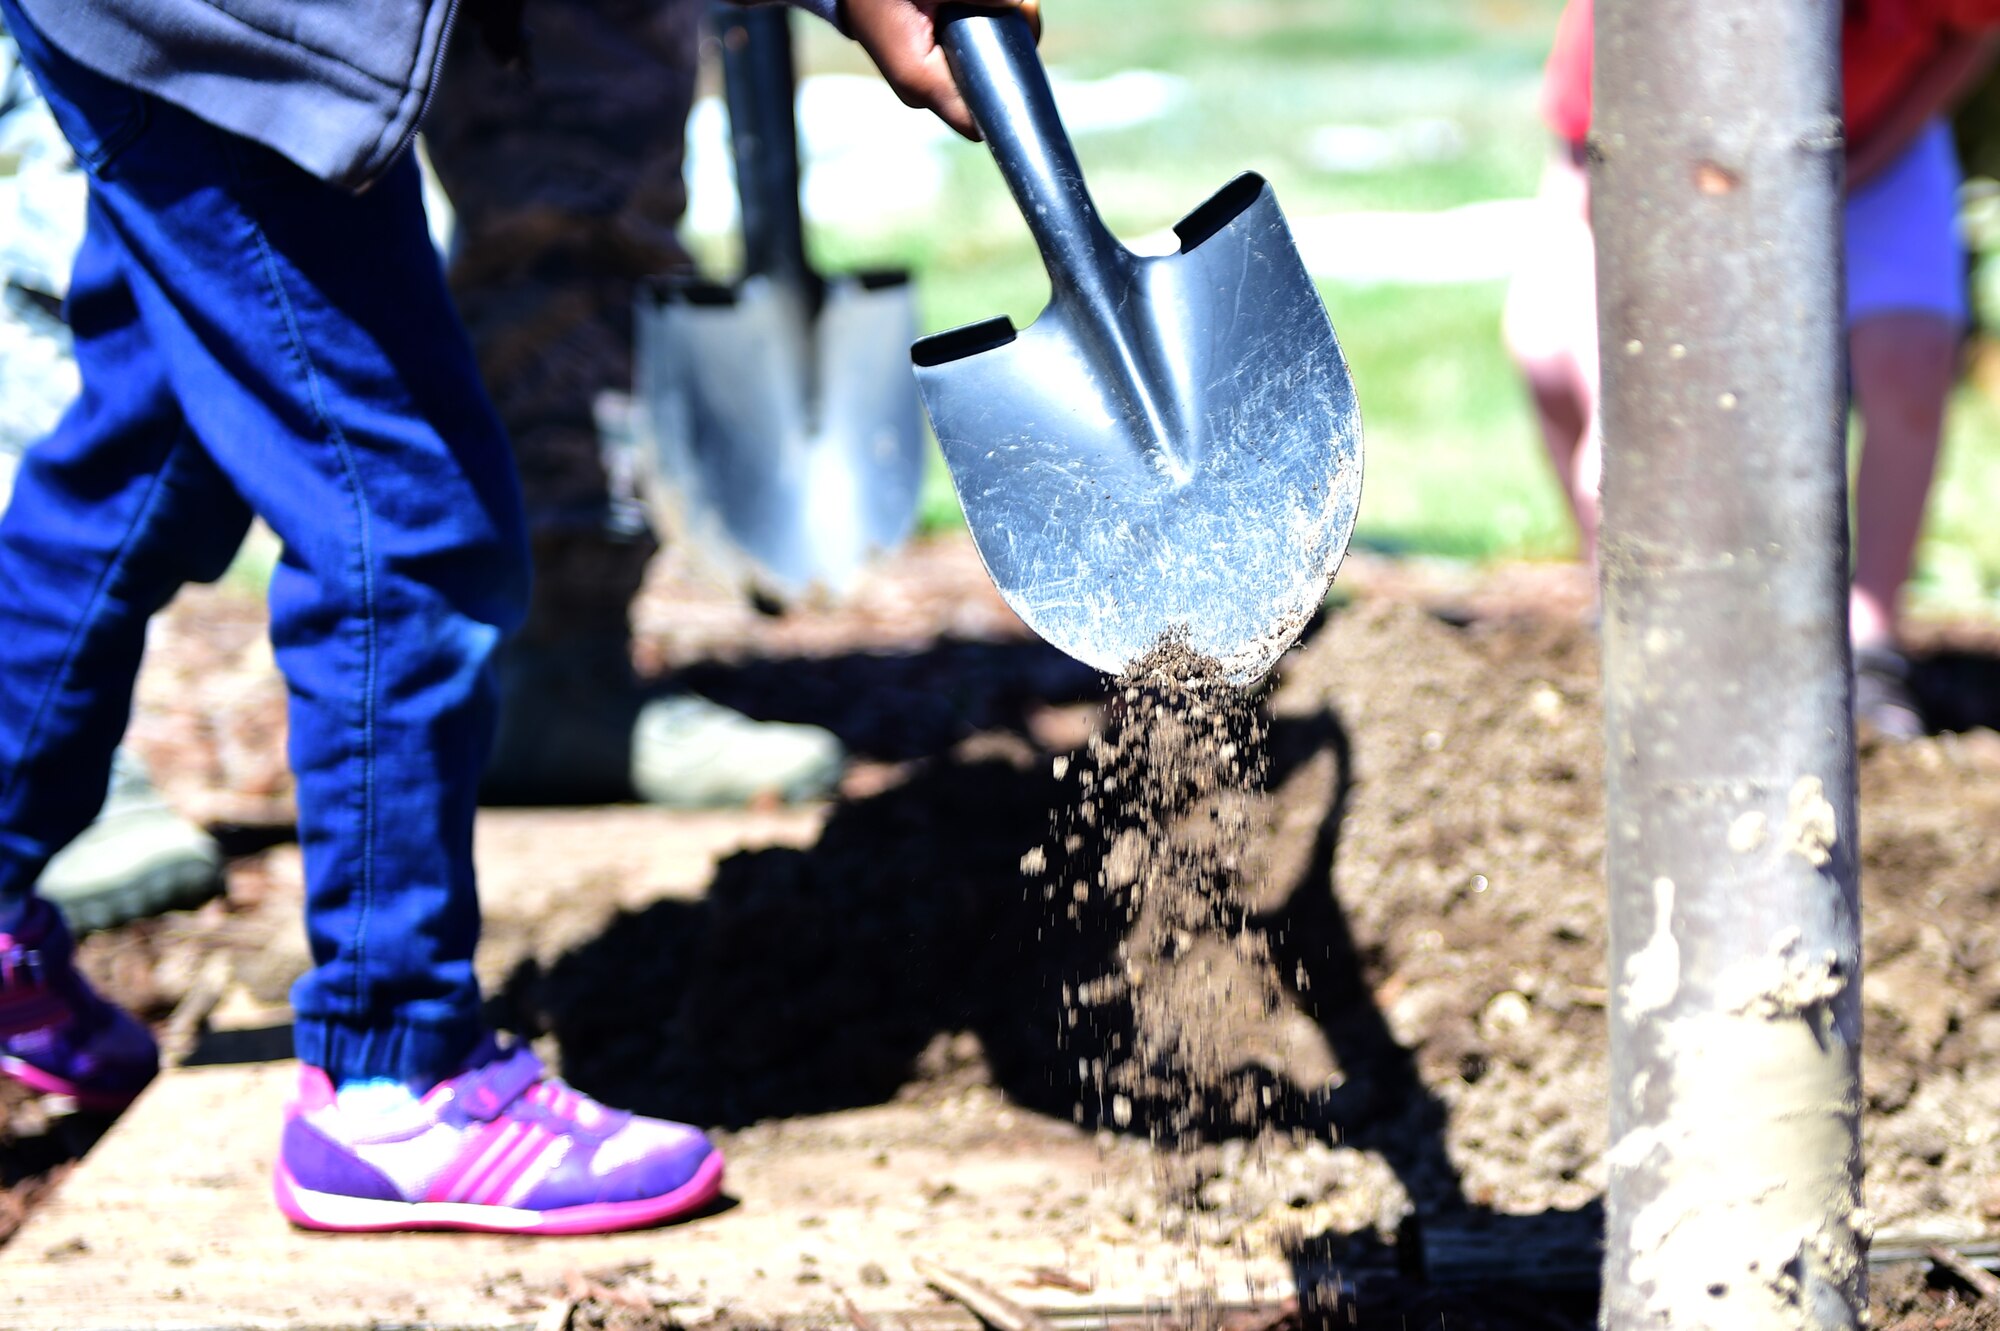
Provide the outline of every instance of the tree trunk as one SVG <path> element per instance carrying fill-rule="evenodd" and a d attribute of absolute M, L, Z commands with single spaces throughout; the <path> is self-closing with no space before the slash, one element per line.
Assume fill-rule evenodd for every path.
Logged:
<path fill-rule="evenodd" d="M 1817 0 L 1598 0 L 1593 168 L 1604 386 L 1604 639 L 1611 916 L 1611 1114 L 1604 1306 L 1606 1327 L 1856 1328 L 1865 1307 L 1865 1220 L 1859 1206 L 1859 952 L 1854 757 L 1847 634 L 1847 528 L 1839 211 L 1843 164 L 1838 91 L 1840 6 Z"/>

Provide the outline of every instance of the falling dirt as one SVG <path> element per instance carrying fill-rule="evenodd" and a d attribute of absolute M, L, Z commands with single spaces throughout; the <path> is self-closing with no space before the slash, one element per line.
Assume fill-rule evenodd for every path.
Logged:
<path fill-rule="evenodd" d="M 1097 1096 L 1097 1116 L 1122 1130 L 1142 1120 L 1155 1150 L 1161 1214 L 1169 1231 L 1189 1212 L 1192 1157 L 1207 1140 L 1258 1135 L 1272 1106 L 1272 1089 L 1240 1065 L 1247 1030 L 1268 1021 L 1284 1004 L 1284 990 L 1263 932 L 1252 925 L 1244 875 L 1250 870 L 1251 814 L 1267 776 L 1265 721 L 1253 696 L 1229 683 L 1219 662 L 1191 650 L 1183 635 L 1168 635 L 1115 680 L 1102 725 L 1087 743 L 1078 772 L 1076 804 L 1055 816 L 1071 874 L 1049 876 L 1046 857 L 1032 853 L 1023 869 L 1040 872 L 1043 899 L 1076 923 L 1094 895 L 1124 926 L 1105 973 L 1063 990 L 1065 1030 L 1085 1032 L 1099 1056 L 1078 1058 L 1085 1092 Z M 1216 1326 L 1218 1301 L 1209 1289 L 1177 1290 L 1174 1322 L 1201 1331 Z M 1105 1011 L 1116 1012 L 1120 1032 L 1105 1039 Z M 1083 861 L 1095 861 L 1094 875 L 1074 874 Z M 1247 1167 L 1265 1168 L 1261 1150 Z"/>
<path fill-rule="evenodd" d="M 1045 881 L 1043 895 L 1075 921 L 1092 894 L 1098 894 L 1127 924 L 1108 973 L 1085 982 L 1070 993 L 1066 1024 L 1098 1030 L 1097 1011 L 1109 1004 L 1128 1006 L 1131 1035 L 1092 1066 L 1090 1088 L 1109 1099 L 1109 1118 L 1122 1127 L 1143 1116 L 1157 1145 L 1183 1151 L 1206 1134 L 1252 1132 L 1260 1125 L 1268 1091 L 1244 1079 L 1236 1062 L 1244 1026 L 1270 1017 L 1283 997 L 1262 932 L 1250 927 L 1244 887 L 1252 801 L 1263 792 L 1265 725 L 1252 698 L 1226 681 L 1219 665 L 1170 636 L 1116 680 L 1103 725 L 1087 744 L 1078 777 L 1078 802 L 1056 818 L 1068 822 L 1065 849 L 1096 843 L 1096 872 L 1089 880 Z"/>

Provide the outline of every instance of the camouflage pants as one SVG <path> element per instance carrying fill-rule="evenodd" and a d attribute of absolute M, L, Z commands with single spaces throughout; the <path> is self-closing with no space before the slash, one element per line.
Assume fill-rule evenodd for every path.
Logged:
<path fill-rule="evenodd" d="M 703 0 L 526 0 L 529 64 L 503 69 L 465 24 L 425 127 L 431 159 L 456 209 L 458 228 L 450 278 L 491 392 L 515 448 L 535 543 L 536 594 L 522 639 L 547 643 L 625 633 L 626 611 L 654 547 L 651 538 L 612 492 L 593 415 L 593 402 L 603 390 L 629 391 L 632 377 L 632 306 L 641 279 L 688 264 L 675 232 L 687 203 L 682 171 L 685 124 L 694 95 Z"/>

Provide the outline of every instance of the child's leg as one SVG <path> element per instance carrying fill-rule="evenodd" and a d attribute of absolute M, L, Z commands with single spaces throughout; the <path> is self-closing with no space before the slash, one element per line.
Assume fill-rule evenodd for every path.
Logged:
<path fill-rule="evenodd" d="M 72 966 L 69 935 L 56 911 L 30 896 L 47 858 L 91 821 L 103 796 L 113 746 L 125 722 L 147 617 L 184 579 L 213 577 L 226 566 L 249 520 L 246 507 L 191 436 L 125 282 L 123 252 L 95 213 L 78 257 L 68 307 L 85 391 L 49 437 L 27 452 L 0 528 L 0 1072 L 42 1090 L 67 1094 L 84 1108 L 112 1110 L 130 1100 L 155 1072 L 156 1050 L 145 1028 L 98 997 Z"/>
<path fill-rule="evenodd" d="M 273 645 L 291 691 L 291 755 L 297 775 L 314 968 L 295 990 L 299 1054 L 338 1080 L 383 1076 L 429 1085 L 457 1070 L 483 1036 L 471 961 L 478 923 L 470 850 L 474 794 L 493 725 L 488 659 L 526 600 L 527 564 L 517 485 L 506 446 L 480 387 L 423 224 L 416 168 L 409 160 L 360 197 L 333 190 L 274 155 L 83 69 L 40 42 L 8 0 L 0 4 L 66 133 L 105 144 L 93 186 L 97 215 L 118 247 L 136 308 L 196 439 L 237 491 L 286 543 L 271 589 Z"/>
<path fill-rule="evenodd" d="M 50 860 L 35 881 L 35 893 L 56 906 L 74 929 L 95 930 L 201 903 L 222 890 L 222 855 L 214 839 L 173 809 L 154 786 L 141 756 L 123 748 L 114 755 L 109 791 L 95 821 Z M 0 301 L 0 335 L 10 348 L 0 363 L 0 391 L 16 398 L 0 404 L 0 510 L 6 506 L 26 448 L 54 431 L 74 396 L 74 337 L 64 321 L 35 303 L 67 297 L 74 263 L 64 262 L 59 273 L 20 253 L 8 277 L 8 298 Z M 87 174 L 70 159 L 57 162 L 38 150 L 17 175 L 0 178 L 0 214 L 14 215 L 27 208 L 39 215 L 27 227 L 67 236 L 61 258 L 73 260 L 87 229 Z M 0 78 L 0 136 L 35 135 L 47 116 L 39 98 L 24 78 Z M 0 71 L 13 71 L 16 63 L 13 40 L 0 33 Z M 32 237 L 10 238 L 5 247 L 36 249 Z"/>
<path fill-rule="evenodd" d="M 362 196 L 340 194 L 266 152 L 148 98 L 130 118 L 133 95 L 39 45 L 11 0 L 0 6 L 74 144 L 109 146 L 96 162 L 93 213 L 116 252 L 143 331 L 202 450 L 286 543 L 271 589 L 273 643 L 291 691 L 291 731 L 315 968 L 294 990 L 297 1044 L 307 1068 L 281 1144 L 275 1184 L 281 1208 L 300 1224 L 339 1229 L 434 1227 L 568 1233 L 650 1223 L 699 1208 L 721 1187 L 722 1159 L 698 1130 L 607 1110 L 548 1077 L 531 1051 L 498 1049 L 483 1033 L 471 960 L 479 922 L 470 861 L 474 795 L 494 724 L 490 658 L 527 601 L 527 549 L 512 462 L 477 379 L 424 225 L 416 170 L 409 158 Z"/>
<path fill-rule="evenodd" d="M 489 657 L 522 613 L 528 574 L 518 492 L 507 449 L 482 395 L 422 223 L 416 167 L 409 160 L 364 196 L 348 197 L 247 146 L 189 123 L 157 183 L 134 165 L 110 195 L 138 267 L 141 307 L 167 347 L 178 394 L 211 454 L 285 543 L 270 591 L 273 645 L 291 692 L 291 756 L 297 779 L 314 968 L 294 990 L 299 1056 L 336 1080 L 386 1076 L 427 1086 L 458 1069 L 483 1034 L 471 961 L 479 923 L 470 851 L 476 787 L 494 724 Z M 214 188 L 190 210 L 171 191 L 191 160 L 213 172 Z"/>
<path fill-rule="evenodd" d="M 125 725 L 148 617 L 185 581 L 212 579 L 227 566 L 249 522 L 249 510 L 189 433 L 161 361 L 138 317 L 119 245 L 95 209 L 75 266 L 67 307 L 84 391 L 50 436 L 26 452 L 0 526 L 0 930 L 13 927 L 46 860 L 88 825 L 103 802 L 113 749 Z"/>

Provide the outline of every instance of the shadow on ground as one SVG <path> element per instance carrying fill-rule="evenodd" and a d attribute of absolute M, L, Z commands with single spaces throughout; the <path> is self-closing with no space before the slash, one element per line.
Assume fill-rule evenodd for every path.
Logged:
<path fill-rule="evenodd" d="M 854 754 L 873 759 L 899 761 L 941 756 L 971 735 L 1001 732 L 1028 737 L 1034 716 L 1044 708 L 1102 701 L 1106 682 L 1097 671 L 1038 641 L 996 642 L 944 639 L 917 652 L 860 652 L 824 657 L 758 658 L 736 663 L 696 662 L 673 674 L 671 682 L 762 720 L 815 724 L 835 732 Z"/>
<path fill-rule="evenodd" d="M 601 934 L 547 967 L 525 964 L 504 987 L 500 1005 L 517 1028 L 556 1036 L 568 1078 L 586 1092 L 649 1113 L 727 1127 L 880 1103 L 989 1080 L 1018 1103 L 1052 1115 L 1144 1136 L 1172 1107 L 1139 1104 L 1117 1123 L 1087 1068 L 1133 1039 L 1129 1011 L 1113 1003 L 1073 1029 L 1064 994 L 1111 969 L 1125 922 L 1123 907 L 1096 894 L 1076 909 L 1064 885 L 1095 880 L 1091 846 L 1063 843 L 1082 755 L 1041 745 L 1021 719 L 1035 700 L 1085 697 L 1052 669 L 1018 692 L 928 713 L 854 701 L 869 681 L 859 659 L 854 680 L 822 688 L 819 663 L 765 662 L 688 681 L 714 697 L 758 714 L 830 724 L 859 749 L 916 758 L 898 785 L 836 806 L 814 847 L 741 853 L 722 863 L 702 902 L 664 902 L 618 918 Z M 1266 1061 L 1239 1073 L 1269 1089 L 1273 1126 L 1379 1152 L 1399 1174 L 1422 1215 L 1473 1215 L 1443 1144 L 1444 1107 L 1421 1081 L 1413 1054 L 1397 1043 L 1364 978 L 1369 967 L 1330 887 L 1352 775 L 1348 730 L 1337 714 L 1280 715 L 1270 729 L 1269 875 L 1246 917 L 1267 935 L 1291 1002 L 1319 1026 L 1342 1074 L 1334 1090 L 1308 1088 Z M 1424 1287 L 1384 1243 L 1326 1236 L 1299 1245 L 1299 1274 L 1348 1290 Z M 1472 1319 L 1454 1295 L 1435 1305 L 1457 1325 L 1589 1325 L 1594 1300 L 1588 1292 L 1535 1318 Z M 899 665 L 914 699 L 935 661 Z M 1053 868 L 1035 879 L 1023 875 L 1023 857 L 1038 848 Z M 1218 1118 L 1211 1135 L 1234 1131 Z"/>
<path fill-rule="evenodd" d="M 743 852 L 722 863 L 701 902 L 666 901 L 617 918 L 602 934 L 546 967 L 525 963 L 503 988 L 499 1006 L 519 1029 L 556 1035 L 569 1079 L 592 1094 L 651 1113 L 727 1127 L 878 1103 L 967 1079 L 992 1080 L 1020 1104 L 1096 1127 L 1111 1111 L 1084 1068 L 1131 1044 L 1130 1011 L 1112 1003 L 1072 1030 L 1065 994 L 1111 969 L 1125 923 L 1124 905 L 1097 893 L 1075 910 L 1067 885 L 1097 880 L 1094 838 L 1066 847 L 1063 812 L 1075 804 L 1080 754 L 1039 746 L 1021 727 L 984 730 L 912 765 L 905 779 L 878 794 L 837 804 L 815 846 Z M 1382 1107 L 1426 1099 L 1410 1062 L 1352 978 L 1361 963 L 1326 886 L 1344 789 L 1345 737 L 1337 719 L 1281 719 L 1271 733 L 1273 805 L 1314 800 L 1310 852 L 1291 864 L 1276 907 L 1254 921 L 1284 938 L 1280 969 L 1310 971 L 1309 989 L 1329 996 L 1328 1029 L 1360 1095 L 1310 1096 L 1283 1082 L 1283 1068 L 1245 1067 L 1243 1076 L 1270 1079 L 1278 1126 L 1352 1135 Z M 1399 1148 L 1412 1175 L 1449 1171 L 1434 1143 Z M 1121 1128 L 1143 1135 L 1155 1125 L 1144 1104 Z M 1034 849 L 1053 867 L 1031 879 L 1021 865 Z M 826 723 L 830 714 L 801 705 L 794 715 Z"/>
<path fill-rule="evenodd" d="M 1913 656 L 1910 683 L 1929 728 L 1935 732 L 1986 729 L 2000 730 L 2000 656 L 1990 652 L 1948 648 Z"/>
<path fill-rule="evenodd" d="M 0 1119 L 7 1127 L 0 1139 L 0 1245 L 9 1240 L 33 1207 L 60 1181 L 70 1163 L 88 1151 L 111 1125 L 114 1117 L 100 1114 L 49 1113 L 46 1100 L 18 1083 L 0 1081 Z"/>

